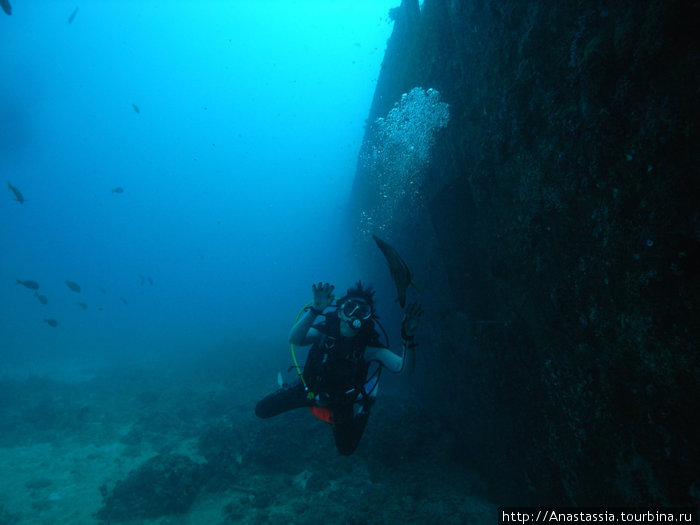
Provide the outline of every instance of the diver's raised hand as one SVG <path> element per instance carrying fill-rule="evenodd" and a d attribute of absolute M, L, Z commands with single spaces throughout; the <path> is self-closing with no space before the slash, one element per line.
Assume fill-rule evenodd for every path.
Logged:
<path fill-rule="evenodd" d="M 333 294 L 334 286 L 327 283 L 318 282 L 318 285 L 314 284 L 312 286 L 312 290 L 313 298 L 311 306 L 314 310 L 321 312 L 331 304 L 333 300 Z"/>
<path fill-rule="evenodd" d="M 401 329 L 402 337 L 405 339 L 411 339 L 414 337 L 419 321 L 420 316 L 423 314 L 423 310 L 420 304 L 415 301 L 407 306 L 402 322 Z"/>

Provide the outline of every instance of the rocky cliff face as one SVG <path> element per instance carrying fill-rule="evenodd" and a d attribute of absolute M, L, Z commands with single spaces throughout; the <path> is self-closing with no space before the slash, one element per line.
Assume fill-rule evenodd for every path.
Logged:
<path fill-rule="evenodd" d="M 423 290 L 420 298 L 428 312 L 421 333 L 418 389 L 443 417 L 444 431 L 455 436 L 454 459 L 478 468 L 490 481 L 496 497 L 507 503 L 613 504 L 698 504 L 700 489 L 697 474 L 698 357 L 700 293 L 700 216 L 698 115 L 700 5 L 687 1 L 605 1 L 521 2 L 514 0 L 425 0 L 422 11 L 413 0 L 391 12 L 395 20 L 360 157 L 353 198 L 358 245 L 367 246 L 368 232 L 381 234 L 405 256 Z M 449 103 L 449 121 L 416 135 L 419 110 L 405 116 L 405 129 L 414 129 L 405 143 L 427 141 L 430 153 L 426 160 L 404 146 L 392 145 L 376 120 L 389 118 L 389 111 L 416 87 L 423 87 L 426 112 L 429 87 L 438 92 L 432 110 Z M 377 270 L 382 261 L 370 259 L 368 270 Z"/>

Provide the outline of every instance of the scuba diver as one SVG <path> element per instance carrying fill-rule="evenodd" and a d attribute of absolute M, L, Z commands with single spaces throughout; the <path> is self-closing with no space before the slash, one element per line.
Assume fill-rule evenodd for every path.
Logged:
<path fill-rule="evenodd" d="M 423 311 L 419 303 L 412 303 L 406 309 L 401 328 L 403 351 L 400 357 L 381 343 L 379 335 L 375 328 L 374 291 L 371 286 L 363 287 L 360 281 L 348 290 L 346 295 L 336 301 L 336 310 L 323 314 L 325 309 L 334 305 L 333 286 L 327 283 L 312 284 L 313 299 L 289 332 L 289 340 L 292 345 L 306 346 L 312 345 L 302 371 L 297 365 L 300 380 L 294 385 L 286 386 L 262 399 L 255 408 L 256 416 L 266 419 L 295 408 L 309 407 L 316 417 L 331 424 L 337 449 L 341 455 L 351 455 L 357 447 L 364 431 L 377 390 L 377 386 L 382 367 L 394 373 L 412 373 L 415 354 L 414 334 Z M 314 325 L 317 316 L 324 316 L 325 320 Z"/>

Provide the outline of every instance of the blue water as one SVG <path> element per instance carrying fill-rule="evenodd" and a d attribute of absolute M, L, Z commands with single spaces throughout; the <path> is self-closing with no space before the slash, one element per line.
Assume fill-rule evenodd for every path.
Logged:
<path fill-rule="evenodd" d="M 0 339 L 1 367 L 44 370 L 66 366 L 99 366 L 129 360 L 173 359 L 209 352 L 259 352 L 286 364 L 285 337 L 299 309 L 310 297 L 310 283 L 323 279 L 335 283 L 341 291 L 360 277 L 346 220 L 346 208 L 364 127 L 391 24 L 387 13 L 399 0 L 344 1 L 76 2 L 14 0 L 12 17 L 0 13 Z M 49 304 L 42 305 L 29 289 L 16 284 L 16 279 L 37 281 Z M 20 189 L 27 202 L 18 204 L 6 182 Z M 69 291 L 65 279 L 80 284 L 81 293 Z M 45 317 L 58 320 L 55 328 L 42 321 Z M 67 20 L 78 4 L 72 24 Z"/>

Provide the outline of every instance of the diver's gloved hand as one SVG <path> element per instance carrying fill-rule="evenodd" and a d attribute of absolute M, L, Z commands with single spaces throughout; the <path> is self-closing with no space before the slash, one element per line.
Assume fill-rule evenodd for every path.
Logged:
<path fill-rule="evenodd" d="M 403 339 L 413 339 L 418 325 L 420 316 L 423 314 L 423 310 L 420 304 L 415 301 L 407 306 L 401 326 L 401 334 Z"/>
<path fill-rule="evenodd" d="M 331 304 L 333 300 L 333 293 L 334 287 L 328 283 L 323 284 L 319 281 L 318 285 L 312 285 L 312 289 L 313 297 L 311 305 L 312 310 L 316 312 L 321 312 Z"/>

